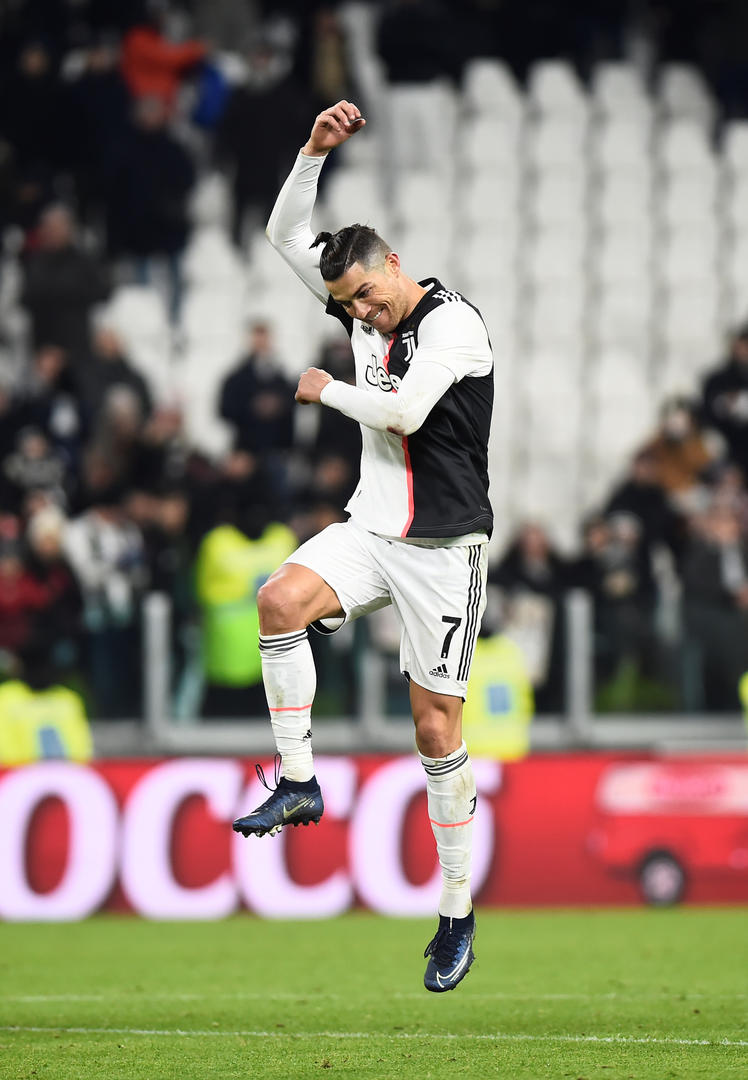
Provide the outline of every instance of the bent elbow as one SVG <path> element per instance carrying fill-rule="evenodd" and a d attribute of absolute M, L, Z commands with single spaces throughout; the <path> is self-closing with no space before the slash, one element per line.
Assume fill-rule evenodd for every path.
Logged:
<path fill-rule="evenodd" d="M 406 437 L 412 434 L 419 429 L 422 423 L 423 419 L 420 414 L 411 409 L 396 409 L 387 430 L 391 433 L 402 437 Z"/>

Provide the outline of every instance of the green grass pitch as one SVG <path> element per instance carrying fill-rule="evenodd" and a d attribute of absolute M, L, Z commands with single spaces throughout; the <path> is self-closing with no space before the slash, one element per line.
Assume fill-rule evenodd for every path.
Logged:
<path fill-rule="evenodd" d="M 436 996 L 423 990 L 423 950 L 433 931 L 433 920 L 391 920 L 358 912 L 326 922 L 266 922 L 247 915 L 216 923 L 151 923 L 134 918 L 102 917 L 72 925 L 0 925 L 0 1078 L 191 1080 L 195 1078 L 300 1080 L 307 1077 L 392 1078 L 490 1077 L 589 1080 L 748 1079 L 748 909 L 681 909 L 668 911 L 479 911 L 475 965 L 458 990 Z"/>

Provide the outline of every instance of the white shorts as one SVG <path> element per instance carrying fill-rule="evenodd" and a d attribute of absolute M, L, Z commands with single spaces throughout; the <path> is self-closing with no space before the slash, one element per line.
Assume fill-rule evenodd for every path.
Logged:
<path fill-rule="evenodd" d="M 465 698 L 471 662 L 486 600 L 487 543 L 448 547 L 426 547 L 385 539 L 350 521 L 331 525 L 299 547 L 285 562 L 306 566 L 324 579 L 336 593 L 347 622 L 392 603 L 401 626 L 400 667 L 407 678 L 433 692 Z"/>

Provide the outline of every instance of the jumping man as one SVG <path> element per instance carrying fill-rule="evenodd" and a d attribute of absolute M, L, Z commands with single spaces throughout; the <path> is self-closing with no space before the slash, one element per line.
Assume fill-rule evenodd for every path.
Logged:
<path fill-rule="evenodd" d="M 319 114 L 275 205 L 267 229 L 267 237 L 300 278 L 349 333 L 356 364 L 356 386 L 335 380 L 326 371 L 310 368 L 300 376 L 295 400 L 337 409 L 361 425 L 363 444 L 359 484 L 347 507 L 349 521 L 331 525 L 297 549 L 258 591 L 263 678 L 281 767 L 280 783 L 263 806 L 233 823 L 234 831 L 262 836 L 286 825 L 320 820 L 324 800 L 314 774 L 310 715 L 317 682 L 307 627 L 330 633 L 344 623 L 392 603 L 401 625 L 400 665 L 409 685 L 417 748 L 425 771 L 429 814 L 442 871 L 438 930 L 426 950 L 425 988 L 437 992 L 454 989 L 472 964 L 475 924 L 470 889 L 472 821 L 477 801 L 473 773 L 461 729 L 462 709 L 475 642 L 485 604 L 486 546 L 493 523 L 488 494 L 487 451 L 493 396 L 493 364 L 487 332 L 478 311 L 459 294 L 432 278 L 417 282 L 404 273 L 398 256 L 372 228 L 356 224 L 314 237 L 310 228 L 319 175 L 327 155 L 366 124 L 356 105 L 344 100 Z"/>

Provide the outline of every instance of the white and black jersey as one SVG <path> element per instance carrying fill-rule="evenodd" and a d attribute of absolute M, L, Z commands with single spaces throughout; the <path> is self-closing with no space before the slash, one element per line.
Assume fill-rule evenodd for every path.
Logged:
<path fill-rule="evenodd" d="M 487 331 L 478 311 L 457 292 L 445 288 L 437 279 L 429 279 L 419 282 L 428 291 L 392 336 L 385 337 L 373 328 L 351 317 L 330 297 L 326 311 L 341 320 L 350 334 L 355 361 L 357 386 L 374 394 L 396 394 L 402 380 L 421 355 L 448 367 L 455 380 L 435 404 L 418 430 L 405 437 L 362 425 L 363 444 L 360 481 L 346 509 L 362 527 L 379 534 L 407 539 L 457 537 L 483 531 L 490 535 L 493 520 L 488 491 L 487 451 L 493 400 L 493 368 Z"/>
<path fill-rule="evenodd" d="M 299 155 L 279 195 L 266 231 L 269 239 L 299 277 L 332 314 L 343 322 L 350 334 L 356 369 L 356 387 L 334 380 L 323 387 L 321 401 L 360 422 L 363 442 L 360 481 L 347 507 L 352 519 L 370 532 L 415 543 L 430 539 L 442 546 L 484 542 L 492 529 L 492 513 L 488 495 L 487 450 L 493 398 L 493 363 L 487 331 L 478 310 L 460 295 L 433 278 L 420 283 L 427 291 L 393 334 L 384 336 L 372 326 L 351 318 L 329 295 L 319 271 L 320 250 L 312 247 L 314 237 L 310 225 L 319 175 L 325 158 Z M 411 422 L 399 422 L 407 411 Z"/>

